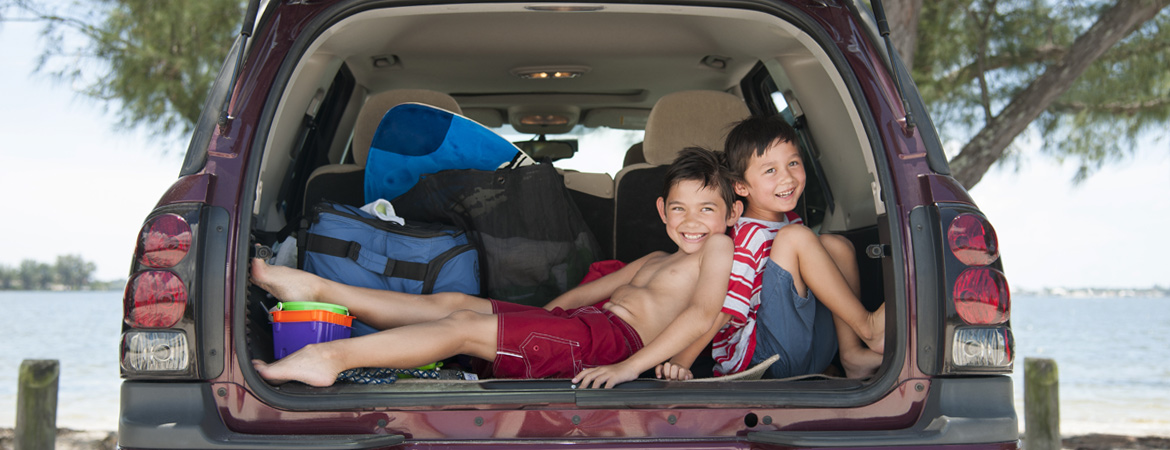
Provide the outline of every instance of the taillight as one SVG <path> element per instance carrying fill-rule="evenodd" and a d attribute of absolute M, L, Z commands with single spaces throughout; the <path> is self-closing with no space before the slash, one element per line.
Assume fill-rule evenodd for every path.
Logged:
<path fill-rule="evenodd" d="M 952 345 L 952 358 L 954 365 L 960 368 L 981 368 L 1010 366 L 1012 364 L 1014 343 L 1010 329 L 1003 327 L 962 327 L 955 330 Z"/>
<path fill-rule="evenodd" d="M 120 364 L 123 378 L 186 378 L 197 374 L 196 358 L 197 332 L 194 307 L 197 301 L 194 283 L 198 265 L 196 247 L 200 221 L 201 205 L 188 204 L 163 207 L 148 217 L 138 236 L 129 280 L 125 289 L 123 303 L 124 314 Z"/>
<path fill-rule="evenodd" d="M 163 268 L 172 267 L 184 258 L 191 247 L 192 237 L 190 225 L 182 217 L 175 214 L 164 214 L 151 219 L 143 228 L 140 235 L 136 253 L 138 262 L 146 266 L 154 268 Z"/>
<path fill-rule="evenodd" d="M 137 328 L 164 328 L 173 326 L 180 320 L 186 310 L 188 299 L 186 287 L 176 274 L 168 271 L 154 270 L 135 274 L 127 285 L 124 300 L 124 317 L 127 325 Z"/>
<path fill-rule="evenodd" d="M 1010 315 L 1010 294 L 1006 279 L 1002 272 L 988 267 L 974 267 L 964 270 L 954 282 L 953 297 L 955 308 L 961 319 L 968 324 L 982 325 L 1001 324 L 1008 320 Z"/>
<path fill-rule="evenodd" d="M 947 232 L 947 239 L 949 248 L 953 255 L 962 263 L 969 266 L 982 266 L 990 264 L 999 258 L 997 238 L 993 228 L 983 218 L 971 213 L 963 213 L 954 218 L 949 225 Z"/>
<path fill-rule="evenodd" d="M 1009 323 L 1011 302 L 1009 286 L 1002 269 L 997 237 L 994 229 L 982 214 L 972 208 L 958 205 L 940 206 L 938 218 L 943 226 L 943 260 L 948 306 L 943 317 L 946 333 L 943 344 L 947 350 L 942 369 L 944 373 L 1006 373 L 1012 369 L 1014 342 Z"/>
<path fill-rule="evenodd" d="M 128 331 L 123 336 L 121 366 L 123 372 L 136 373 L 182 372 L 187 370 L 189 366 L 189 346 L 185 333 L 177 331 L 136 331 Z"/>

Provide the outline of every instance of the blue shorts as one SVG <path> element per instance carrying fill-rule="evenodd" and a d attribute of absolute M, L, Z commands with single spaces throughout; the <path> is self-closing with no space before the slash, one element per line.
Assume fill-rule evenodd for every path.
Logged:
<path fill-rule="evenodd" d="M 808 297 L 800 297 L 796 290 L 792 275 L 769 258 L 765 263 L 763 274 L 760 304 L 757 311 L 756 344 L 751 360 L 752 365 L 758 364 L 772 355 L 780 355 L 780 359 L 768 368 L 765 378 L 782 378 L 823 372 L 833 360 L 838 348 L 835 328 L 831 312 L 808 290 Z"/>

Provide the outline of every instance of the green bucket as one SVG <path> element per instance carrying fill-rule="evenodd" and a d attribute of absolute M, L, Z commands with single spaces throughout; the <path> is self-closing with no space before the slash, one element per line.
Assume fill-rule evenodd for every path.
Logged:
<path fill-rule="evenodd" d="M 315 310 L 323 310 L 343 315 L 348 315 L 348 308 L 338 305 L 319 302 L 281 302 L 277 304 L 276 310 L 294 311 Z"/>

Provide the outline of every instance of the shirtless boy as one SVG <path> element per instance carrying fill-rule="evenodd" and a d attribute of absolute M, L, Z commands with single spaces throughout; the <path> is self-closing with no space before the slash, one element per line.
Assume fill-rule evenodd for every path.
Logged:
<path fill-rule="evenodd" d="M 453 293 L 418 295 L 368 289 L 336 283 L 302 271 L 253 260 L 252 281 L 283 301 L 322 301 L 342 305 L 361 320 L 384 331 L 364 336 L 310 345 L 274 363 L 252 360 L 261 377 L 274 382 L 295 380 L 316 386 L 330 386 L 343 370 L 363 367 L 414 368 L 463 353 L 491 362 L 495 376 L 520 378 L 571 377 L 575 386 L 612 388 L 675 356 L 711 328 L 723 302 L 732 263 L 733 243 L 724 231 L 736 221 L 733 192 L 726 171 L 712 151 L 690 147 L 683 150 L 668 171 L 657 207 L 670 238 L 680 247 L 678 253 L 653 252 L 611 274 L 562 294 L 542 309 Z"/>

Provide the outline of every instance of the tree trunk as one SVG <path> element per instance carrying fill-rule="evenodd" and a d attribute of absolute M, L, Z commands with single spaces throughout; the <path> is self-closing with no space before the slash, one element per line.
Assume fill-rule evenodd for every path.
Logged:
<path fill-rule="evenodd" d="M 1153 18 L 1161 9 L 1170 4 L 1170 0 L 1121 0 L 1103 12 L 1093 26 L 1076 39 L 1065 56 L 1047 68 L 1043 74 L 1015 96 L 1007 106 L 987 123 L 950 163 L 953 175 L 964 186 L 969 189 L 976 185 L 988 170 L 1005 152 L 1008 145 L 1061 96 L 1088 67 L 1111 47 L 1134 30 L 1139 25 Z"/>
<path fill-rule="evenodd" d="M 890 28 L 890 36 L 895 48 L 903 62 L 908 72 L 912 71 L 914 64 L 914 59 L 917 45 L 919 14 L 922 8 L 923 0 L 888 0 L 883 3 Z"/>

